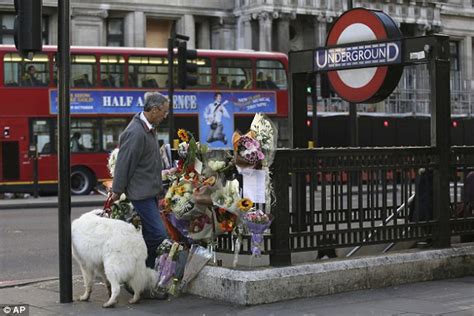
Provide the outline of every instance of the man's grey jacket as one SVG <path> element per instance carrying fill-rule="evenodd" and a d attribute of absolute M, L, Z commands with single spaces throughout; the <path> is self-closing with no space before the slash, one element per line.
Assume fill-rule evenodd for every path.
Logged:
<path fill-rule="evenodd" d="M 112 191 L 115 193 L 125 193 L 129 200 L 141 200 L 156 197 L 162 190 L 162 177 L 161 179 L 162 163 L 159 148 L 158 139 L 154 129 L 149 130 L 145 124 L 140 118 L 139 112 L 133 118 L 129 124 L 119 137 L 119 151 L 114 172 Z"/>

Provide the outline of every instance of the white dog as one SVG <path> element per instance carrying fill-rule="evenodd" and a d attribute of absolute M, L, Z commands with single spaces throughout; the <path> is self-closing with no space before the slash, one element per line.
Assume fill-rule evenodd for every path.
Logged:
<path fill-rule="evenodd" d="M 114 305 L 120 292 L 120 284 L 126 282 L 134 290 L 134 296 L 128 303 L 135 303 L 139 301 L 141 292 L 145 289 L 150 289 L 156 284 L 158 276 L 156 271 L 145 266 L 145 261 L 147 257 L 147 249 L 141 232 L 132 225 L 120 220 L 99 217 L 103 210 L 94 210 L 85 214 L 72 222 L 72 244 L 73 254 L 80 266 L 84 280 L 85 292 L 80 298 L 81 301 L 87 301 L 91 294 L 93 282 L 96 273 L 102 276 L 107 286 L 110 298 L 102 307 L 109 307 Z"/>

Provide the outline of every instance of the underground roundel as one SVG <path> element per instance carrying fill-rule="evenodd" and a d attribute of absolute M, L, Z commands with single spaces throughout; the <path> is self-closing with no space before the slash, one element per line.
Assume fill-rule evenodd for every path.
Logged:
<path fill-rule="evenodd" d="M 388 97 L 398 83 L 404 67 L 400 64 L 402 55 L 400 42 L 401 33 L 395 22 L 385 13 L 361 8 L 355 8 L 344 13 L 335 21 L 328 34 L 325 51 L 316 56 L 316 63 L 320 70 L 329 70 L 332 65 L 337 68 L 364 67 L 356 69 L 328 71 L 328 78 L 334 91 L 342 98 L 347 101 L 357 103 L 372 103 L 381 101 Z M 351 46 L 346 44 L 369 41 L 382 41 L 378 43 L 372 43 L 368 45 L 355 45 Z M 337 47 L 331 50 L 332 45 Z"/>

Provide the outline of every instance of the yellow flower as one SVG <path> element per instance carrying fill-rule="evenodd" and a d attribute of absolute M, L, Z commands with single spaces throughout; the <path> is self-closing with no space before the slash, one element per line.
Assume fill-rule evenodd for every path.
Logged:
<path fill-rule="evenodd" d="M 177 133 L 179 138 L 180 138 L 181 141 L 185 142 L 189 142 L 190 137 L 189 136 L 188 132 L 187 131 L 183 129 L 179 129 Z"/>
<path fill-rule="evenodd" d="M 178 187 L 177 187 L 175 191 L 176 193 L 177 194 L 182 195 L 186 192 L 186 188 L 184 186 L 180 186 Z"/>
<path fill-rule="evenodd" d="M 242 198 L 244 199 L 240 199 L 237 203 L 238 208 L 242 211 L 246 212 L 250 210 L 253 206 L 253 202 L 250 199 L 246 198 Z"/>

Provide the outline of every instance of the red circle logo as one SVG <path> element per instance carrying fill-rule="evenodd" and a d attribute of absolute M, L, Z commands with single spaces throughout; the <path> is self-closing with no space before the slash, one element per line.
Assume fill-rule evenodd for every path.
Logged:
<path fill-rule="evenodd" d="M 403 69 L 402 65 L 387 65 L 389 66 L 367 67 L 365 68 L 329 71 L 328 76 L 330 83 L 334 90 L 340 97 L 349 102 L 359 103 L 364 102 L 378 102 L 384 99 L 391 93 L 398 83 Z M 334 46 L 351 43 L 374 41 L 385 41 L 394 38 L 399 38 L 401 33 L 396 24 L 389 16 L 380 11 L 374 11 L 361 8 L 357 8 L 348 11 L 341 15 L 335 22 L 329 32 L 327 37 L 326 46 Z M 361 60 L 366 52 L 370 55 L 369 51 L 363 52 L 358 52 Z"/>

